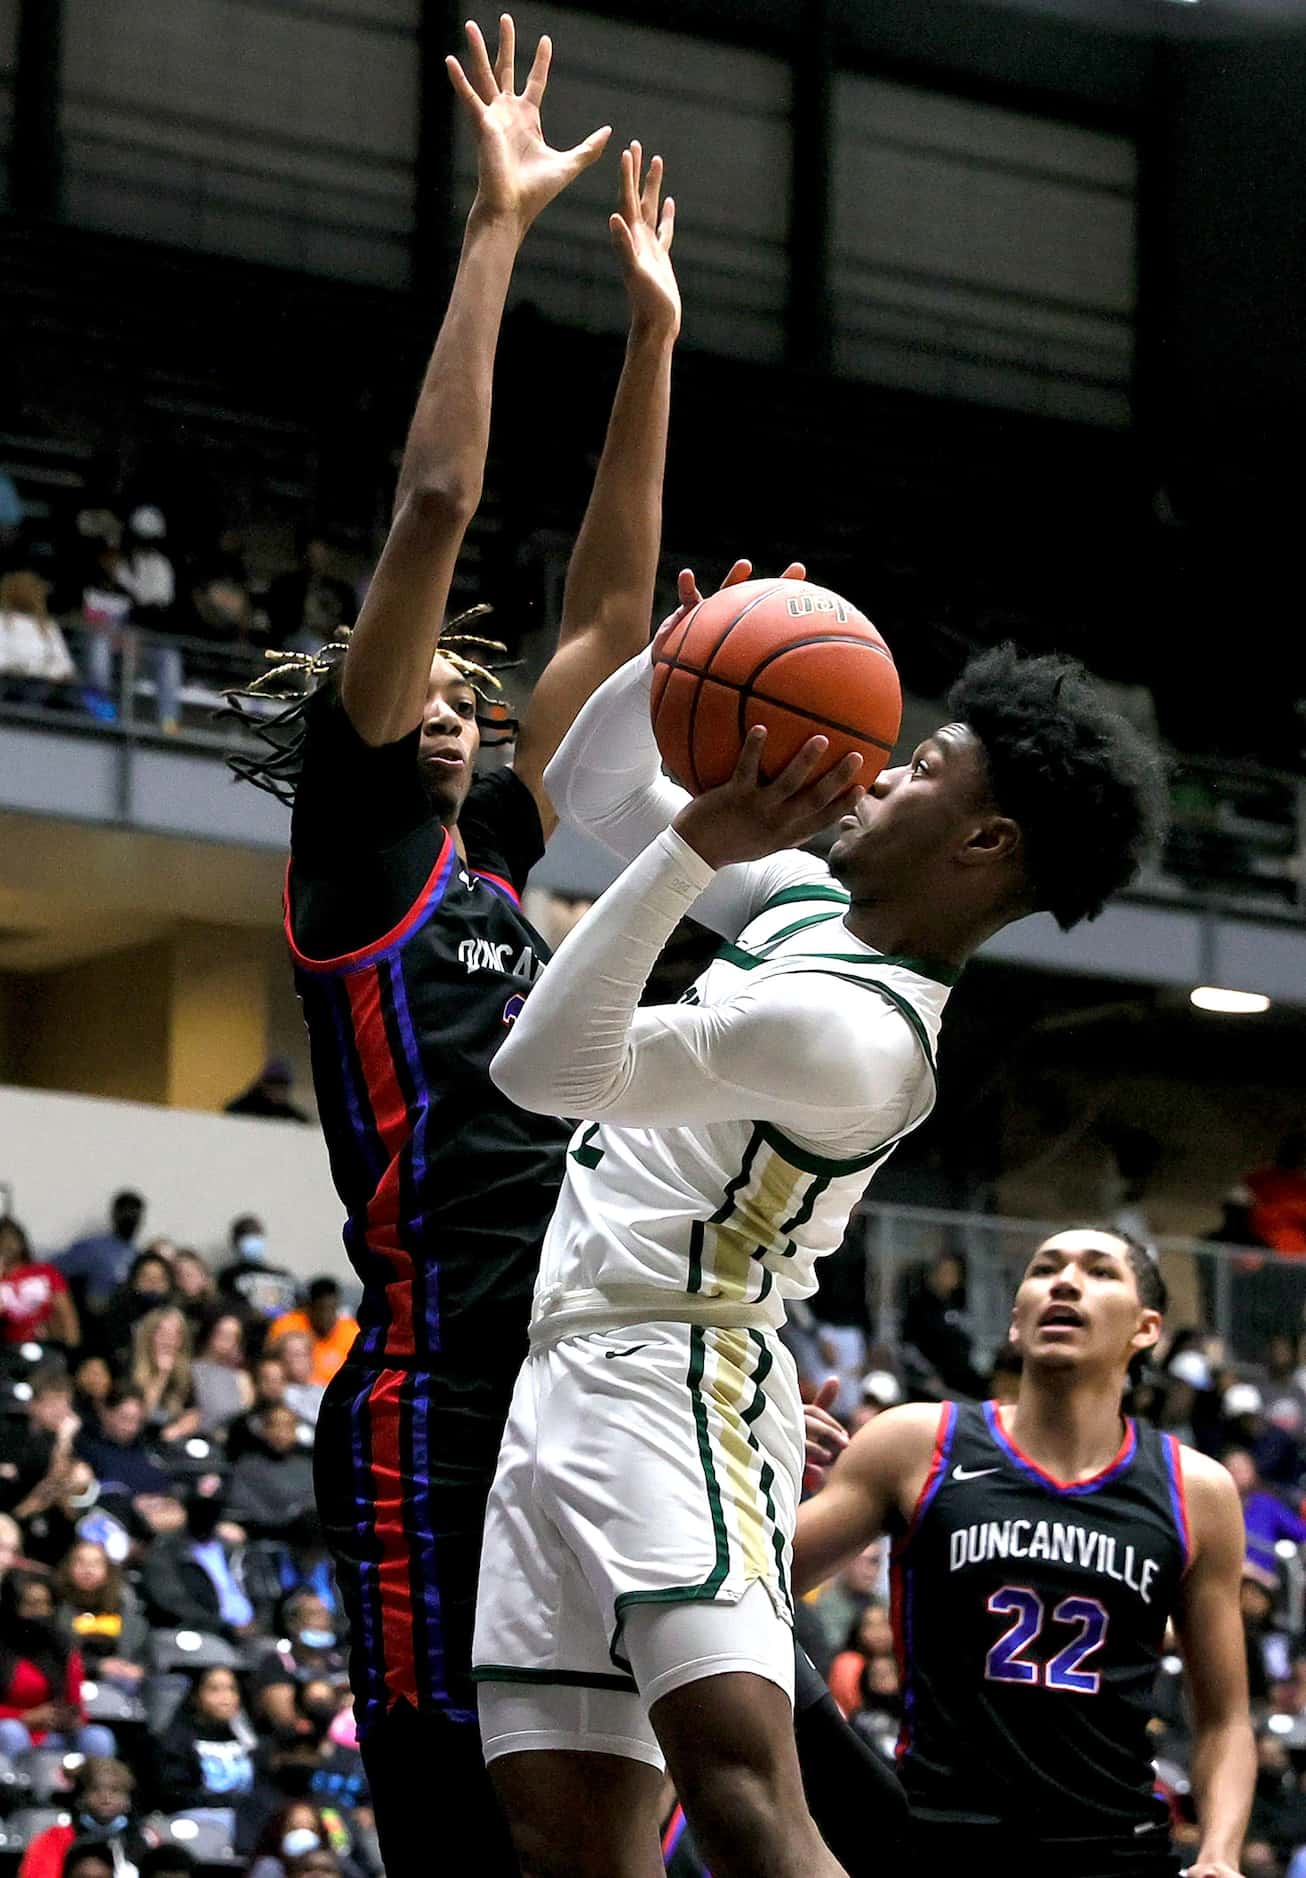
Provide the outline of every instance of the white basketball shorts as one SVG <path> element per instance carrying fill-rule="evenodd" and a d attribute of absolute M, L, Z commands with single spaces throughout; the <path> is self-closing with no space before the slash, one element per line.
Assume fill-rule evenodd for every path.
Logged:
<path fill-rule="evenodd" d="M 647 1712 L 661 1696 L 697 1677 L 746 1669 L 792 1690 L 790 1553 L 803 1464 L 803 1408 L 793 1362 L 772 1331 L 657 1322 L 579 1336 L 532 1353 L 518 1377 L 488 1509 L 481 1563 L 473 1652 L 486 1757 L 531 1748 L 591 1749 L 662 1764 Z"/>

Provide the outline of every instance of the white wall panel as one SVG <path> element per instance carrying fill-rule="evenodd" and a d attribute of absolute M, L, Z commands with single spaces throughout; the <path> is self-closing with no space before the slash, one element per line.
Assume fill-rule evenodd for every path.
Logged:
<path fill-rule="evenodd" d="M 400 284 L 407 276 L 417 127 L 417 59 L 411 31 L 416 0 L 347 0 L 326 17 L 223 0 L 120 0 L 110 9 L 97 0 L 68 0 L 66 39 L 68 214 L 83 224 L 384 283 Z"/>
<path fill-rule="evenodd" d="M 833 267 L 835 351 L 838 370 L 890 384 L 1111 424 L 1127 422 L 1135 292 L 1135 152 L 1129 140 L 865 77 L 843 75 L 836 84 Z"/>
<path fill-rule="evenodd" d="M 790 83 L 785 65 L 769 56 L 538 4 L 516 7 L 520 69 L 525 69 L 541 31 L 554 41 L 554 66 L 544 110 L 545 132 L 554 144 L 570 145 L 604 122 L 613 123 L 613 139 L 603 159 L 540 218 L 523 253 L 514 290 L 553 317 L 614 330 L 625 324 L 625 303 L 607 228 L 617 188 L 617 152 L 633 136 L 664 156 L 678 214 L 675 259 L 685 303 L 685 342 L 709 349 L 774 361 L 782 354 L 788 204 Z M 459 134 L 457 180 L 460 204 L 469 201 L 475 172 L 470 137 Z"/>

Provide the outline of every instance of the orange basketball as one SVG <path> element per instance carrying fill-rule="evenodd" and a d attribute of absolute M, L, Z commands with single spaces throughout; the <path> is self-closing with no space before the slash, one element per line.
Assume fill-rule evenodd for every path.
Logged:
<path fill-rule="evenodd" d="M 758 723 L 767 727 L 763 772 L 774 778 L 812 735 L 826 735 L 830 746 L 816 773 L 824 773 L 853 751 L 864 757 L 858 781 L 868 785 L 887 762 L 900 728 L 901 688 L 890 652 L 874 625 L 839 595 L 806 582 L 774 579 L 739 583 L 703 600 L 672 631 L 655 655 L 651 700 L 653 728 L 664 761 L 675 778 L 696 795 L 725 782 L 734 770 L 747 732 Z"/>

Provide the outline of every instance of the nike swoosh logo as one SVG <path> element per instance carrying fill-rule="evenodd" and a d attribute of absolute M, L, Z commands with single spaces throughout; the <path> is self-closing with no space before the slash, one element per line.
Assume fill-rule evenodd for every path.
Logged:
<path fill-rule="evenodd" d="M 646 1343 L 619 1350 L 608 1350 L 604 1354 L 608 1360 L 621 1356 L 628 1356 L 651 1346 Z"/>
<path fill-rule="evenodd" d="M 953 1477 L 959 1481 L 967 1481 L 996 1473 L 999 1469 L 995 1467 L 975 1470 L 965 1469 L 959 1465 L 953 1468 Z"/>

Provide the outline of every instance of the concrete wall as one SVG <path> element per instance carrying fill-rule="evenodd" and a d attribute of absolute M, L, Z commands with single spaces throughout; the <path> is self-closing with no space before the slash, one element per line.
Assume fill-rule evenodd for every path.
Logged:
<path fill-rule="evenodd" d="M 230 1220 L 244 1211 L 259 1214 L 267 1224 L 271 1259 L 307 1277 L 325 1271 L 344 1277 L 348 1270 L 341 1239 L 342 1212 L 331 1184 L 324 1143 L 317 1128 L 0 1086 L 0 1186 L 9 1188 L 8 1201 L 42 1251 L 59 1250 L 75 1236 L 102 1224 L 111 1192 L 123 1187 L 137 1187 L 149 1204 L 141 1239 L 166 1235 L 215 1259 L 224 1254 Z"/>

